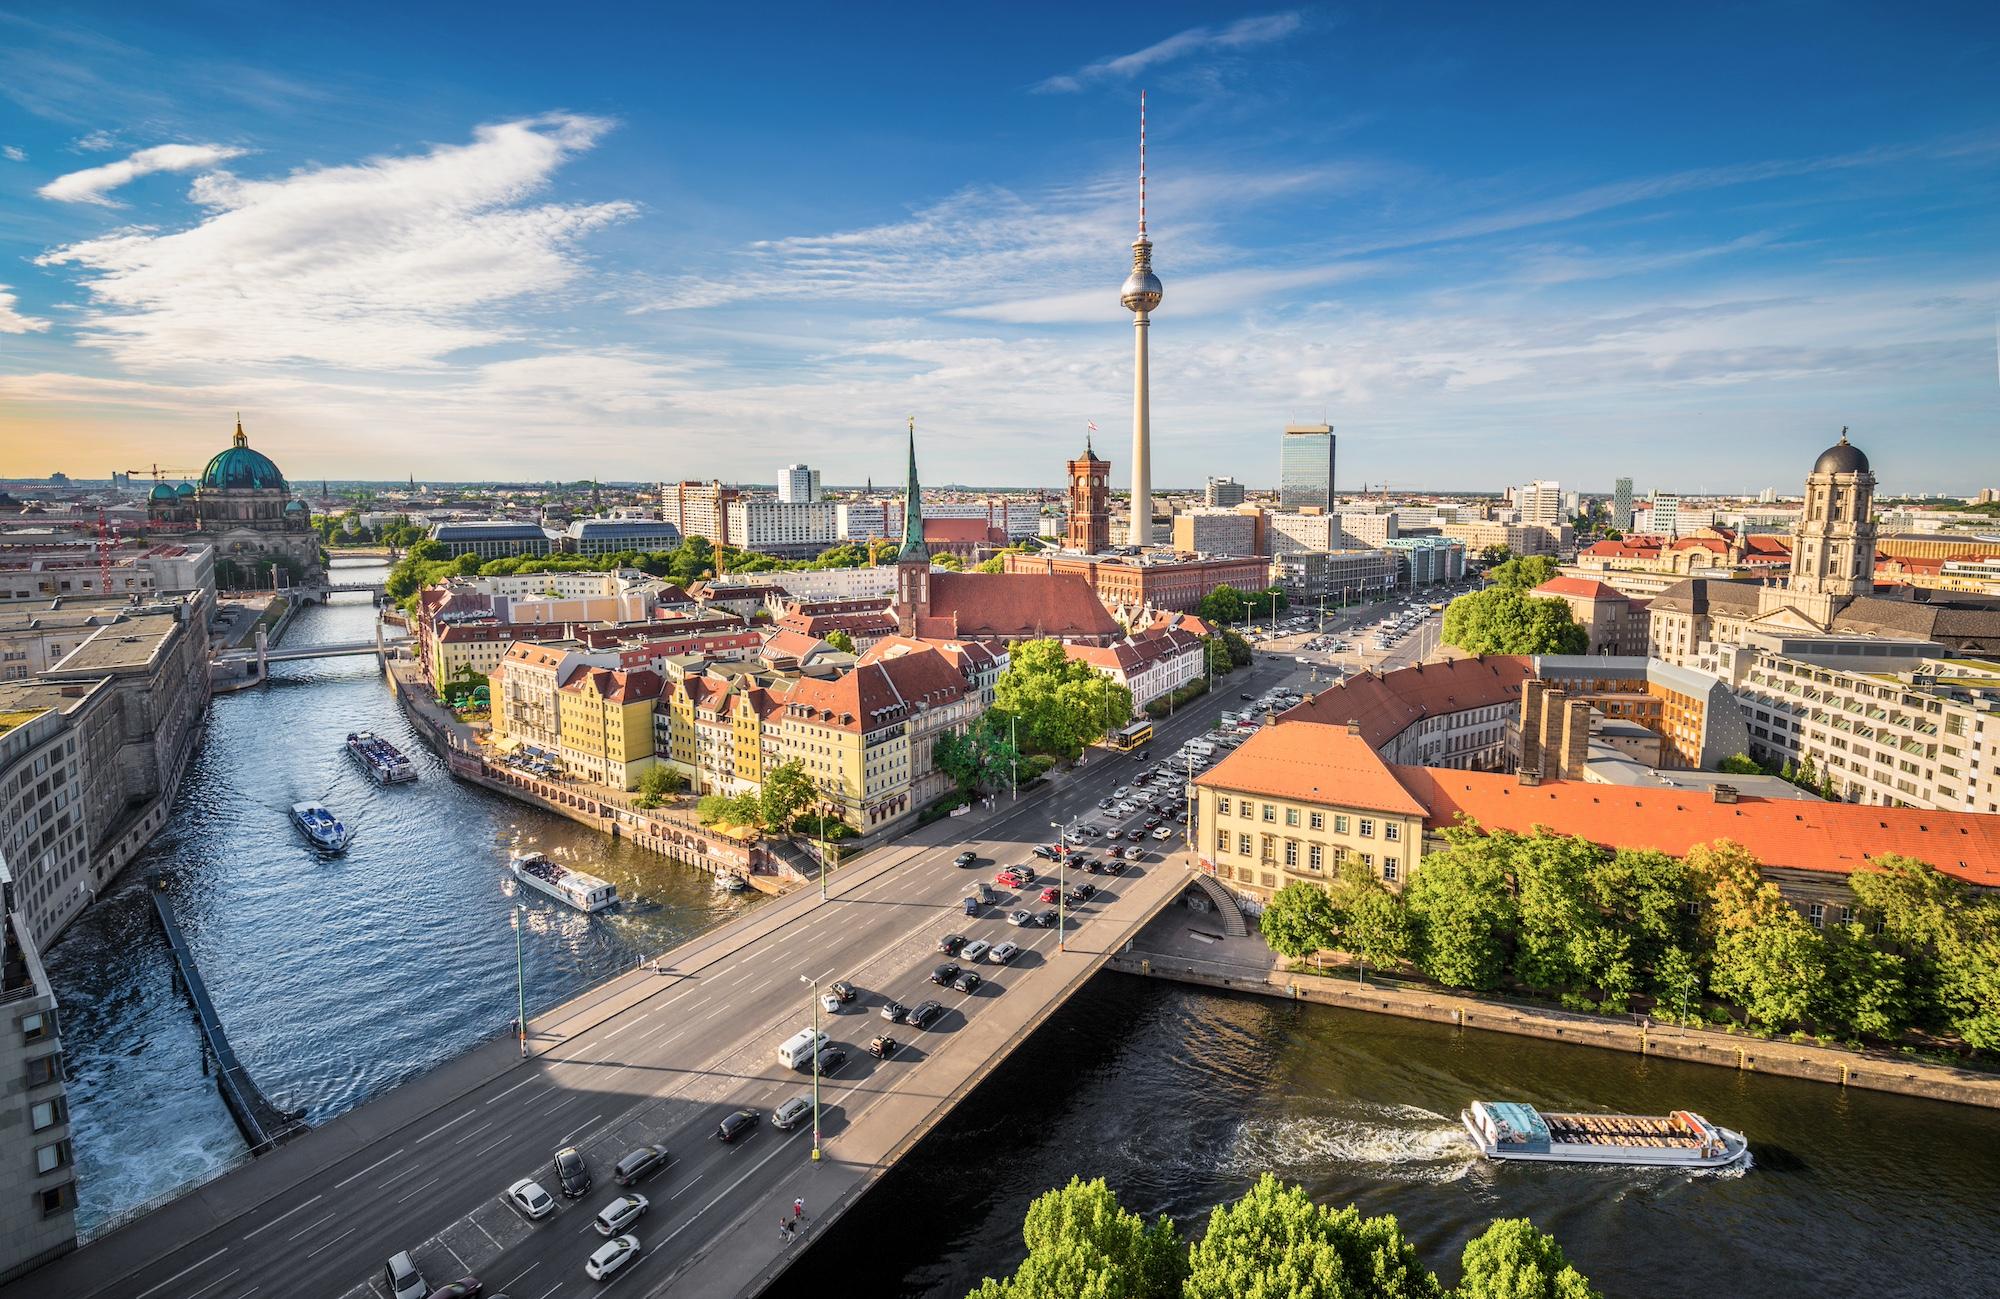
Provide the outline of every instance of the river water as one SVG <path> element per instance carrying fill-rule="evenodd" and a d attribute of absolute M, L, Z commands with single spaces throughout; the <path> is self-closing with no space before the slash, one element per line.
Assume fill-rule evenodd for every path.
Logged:
<path fill-rule="evenodd" d="M 79 1183 L 79 1226 L 87 1236 L 149 1201 L 188 1189 L 249 1157 L 203 1063 L 201 1039 L 146 892 L 155 877 L 166 884 L 235 1049 L 266 1093 L 320 1123 L 506 1029 L 517 1005 L 515 936 L 508 919 L 515 883 L 502 869 L 511 844 L 533 845 L 615 882 L 627 904 L 593 919 L 529 893 L 522 970 L 531 1014 L 755 904 L 760 895 L 717 894 L 709 876 L 555 816 L 451 779 L 415 736 L 371 656 L 275 664 L 270 685 L 216 698 L 169 825 L 114 888 L 46 954 L 62 1011 Z M 375 612 L 364 596 L 302 611 L 283 639 L 287 647 L 370 638 Z M 420 764 L 418 783 L 376 787 L 345 754 L 345 734 L 362 728 L 386 735 Z M 291 803 L 322 800 L 355 830 L 349 851 L 336 859 L 318 856 L 289 822 Z M 336 566 L 341 580 L 381 580 L 385 565 Z"/>

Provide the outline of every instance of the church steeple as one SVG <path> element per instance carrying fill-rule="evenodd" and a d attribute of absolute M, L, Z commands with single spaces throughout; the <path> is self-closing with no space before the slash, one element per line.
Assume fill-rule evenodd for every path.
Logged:
<path fill-rule="evenodd" d="M 238 412 L 236 418 L 235 429 L 233 437 L 233 446 L 240 448 L 247 446 L 247 437 L 242 426 L 240 412 Z"/>
<path fill-rule="evenodd" d="M 896 594 L 895 609 L 900 634 L 914 637 L 929 614 L 929 588 L 931 569 L 929 553 L 924 543 L 920 485 L 917 472 L 914 439 L 914 416 L 909 420 L 909 442 L 904 529 L 902 544 L 896 556 Z"/>
<path fill-rule="evenodd" d="M 914 439 L 914 415 L 909 420 L 909 440 L 904 527 L 901 546 L 897 558 L 898 563 L 915 560 L 929 564 L 929 554 L 924 543 L 921 504 L 921 490 L 918 477 Z"/>

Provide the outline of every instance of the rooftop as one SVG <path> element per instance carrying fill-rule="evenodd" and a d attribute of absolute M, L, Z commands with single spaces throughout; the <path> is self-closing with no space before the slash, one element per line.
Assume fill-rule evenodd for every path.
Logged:
<path fill-rule="evenodd" d="M 1262 728 L 1225 759 L 1193 780 L 1197 786 L 1304 802 L 1421 816 L 1427 811 L 1397 780 L 1359 731 L 1308 722 L 1289 722 Z"/>

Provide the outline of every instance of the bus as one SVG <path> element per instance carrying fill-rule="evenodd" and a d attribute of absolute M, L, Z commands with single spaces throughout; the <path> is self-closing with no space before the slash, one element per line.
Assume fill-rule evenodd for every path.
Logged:
<path fill-rule="evenodd" d="M 1151 721 L 1141 721 L 1132 724 L 1114 733 L 1107 740 L 1113 748 L 1123 752 L 1130 752 L 1150 742 L 1155 734 Z"/>

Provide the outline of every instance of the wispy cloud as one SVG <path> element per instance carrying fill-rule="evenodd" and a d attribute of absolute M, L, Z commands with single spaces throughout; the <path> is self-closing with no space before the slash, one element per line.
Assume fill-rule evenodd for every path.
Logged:
<path fill-rule="evenodd" d="M 1052 76 L 1032 87 L 1038 93 L 1077 93 L 1088 85 L 1105 80 L 1128 79 L 1148 69 L 1205 53 L 1240 50 L 1273 43 L 1291 36 L 1304 25 L 1298 12 L 1282 12 L 1244 18 L 1220 27 L 1200 26 L 1189 28 L 1139 50 L 1094 61 L 1070 73 Z"/>
<path fill-rule="evenodd" d="M 495 309 L 565 288 L 581 271 L 577 245 L 586 234 L 634 213 L 631 203 L 532 203 L 563 163 L 592 147 L 612 123 L 595 117 L 553 115 L 480 127 L 469 144 L 435 146 L 427 153 L 302 170 L 272 180 L 249 180 L 218 172 L 196 179 L 190 197 L 208 213 L 190 228 L 168 232 L 128 230 L 54 249 L 39 264 L 79 268 L 94 307 L 83 317 L 83 339 L 135 368 L 305 362 L 378 371 L 428 367 L 456 350 L 511 340 L 523 332 L 515 313 L 501 317 Z"/>
<path fill-rule="evenodd" d="M 43 185 L 38 192 L 42 197 L 57 201 L 105 206 L 120 206 L 108 194 L 135 179 L 150 174 L 202 169 L 241 156 L 245 151 L 237 147 L 214 144 L 168 144 L 139 150 L 120 161 L 65 174 Z"/>
<path fill-rule="evenodd" d="M 80 150 L 92 152 L 102 152 L 109 151 L 117 147 L 119 142 L 115 133 L 104 129 L 96 129 L 74 141 L 74 147 Z"/>
<path fill-rule="evenodd" d="M 9 161 L 18 162 L 25 162 L 28 158 L 27 152 L 16 146 L 9 145 L 0 147 L 0 155 L 4 155 Z"/>
<path fill-rule="evenodd" d="M 8 285 L 0 284 L 0 334 L 19 334 L 44 331 L 50 326 L 48 321 L 25 315 L 17 311 L 17 298 Z"/>

